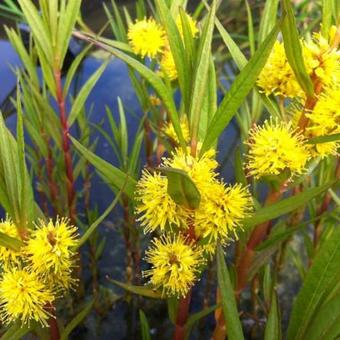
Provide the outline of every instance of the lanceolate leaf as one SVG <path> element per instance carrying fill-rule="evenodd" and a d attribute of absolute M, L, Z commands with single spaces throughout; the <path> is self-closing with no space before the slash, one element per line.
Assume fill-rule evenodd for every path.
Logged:
<path fill-rule="evenodd" d="M 242 328 L 238 313 L 234 292 L 229 275 L 229 273 L 226 265 L 222 248 L 219 244 L 218 246 L 217 251 L 217 269 L 218 285 L 220 289 L 222 297 L 222 304 L 224 317 L 227 325 L 228 333 L 228 339 L 233 340 L 240 340 L 244 339 Z"/>
<path fill-rule="evenodd" d="M 259 32 L 258 39 L 260 44 L 261 43 L 262 43 L 266 37 L 275 25 L 276 21 L 278 5 L 279 4 L 279 0 L 271 0 L 265 2 L 265 5 L 263 13 L 261 17 Z"/>
<path fill-rule="evenodd" d="M 209 126 L 207 134 L 201 149 L 201 154 L 211 147 L 216 140 L 220 135 L 228 124 L 239 108 L 247 95 L 254 85 L 260 72 L 265 64 L 275 42 L 279 29 L 279 25 L 276 26 L 269 35 L 237 77 L 223 99 L 213 118 L 213 119 Z"/>
<path fill-rule="evenodd" d="M 61 340 L 67 340 L 72 331 L 84 320 L 91 311 L 94 304 L 94 300 L 92 300 L 86 304 L 76 316 L 72 319 L 70 323 L 66 326 L 61 334 Z"/>
<path fill-rule="evenodd" d="M 198 208 L 200 201 L 201 197 L 199 192 L 196 186 L 192 180 L 184 170 L 163 167 L 158 169 L 162 172 L 165 173 L 168 179 L 168 192 L 172 199 L 178 204 L 186 207 L 190 209 Z"/>
<path fill-rule="evenodd" d="M 185 52 L 184 47 L 183 41 L 180 34 L 175 21 L 171 14 L 171 13 L 164 0 L 156 0 L 155 2 L 157 6 L 159 15 L 163 25 L 166 31 L 171 51 L 176 67 L 178 75 L 178 79 L 182 94 L 186 109 L 188 108 L 189 100 L 189 96 L 190 84 L 188 72 L 188 63 L 187 56 Z"/>
<path fill-rule="evenodd" d="M 313 260 L 312 266 L 308 272 L 301 289 L 294 303 L 288 329 L 288 340 L 300 340 L 307 339 L 306 335 L 309 329 L 314 323 L 318 323 L 318 314 L 324 303 L 328 304 L 327 298 L 333 291 L 334 286 L 339 282 L 340 276 L 340 232 L 339 228 L 335 228 L 333 232 L 323 244 L 317 255 Z"/>
<path fill-rule="evenodd" d="M 197 57 L 197 61 L 194 72 L 195 72 L 192 93 L 190 104 L 190 110 L 189 115 L 191 124 L 192 139 L 193 137 L 196 141 L 198 136 L 202 104 L 205 96 L 206 85 L 208 78 L 209 69 L 209 65 L 211 58 L 211 45 L 213 34 L 214 26 L 214 22 L 216 7 L 216 1 L 214 1 L 211 7 L 209 15 L 205 25 L 203 33 L 201 39 L 201 43 L 199 47 L 199 51 Z"/>
<path fill-rule="evenodd" d="M 328 135 L 315 137 L 308 140 L 307 143 L 310 144 L 316 144 L 332 142 L 339 141 L 340 139 L 340 133 L 338 133 L 336 134 Z"/>
<path fill-rule="evenodd" d="M 339 337 L 340 333 L 340 295 L 338 295 L 326 303 L 319 309 L 315 318 L 316 322 L 313 322 L 309 327 L 306 333 L 306 339 L 312 340 L 335 339 Z"/>
<path fill-rule="evenodd" d="M 142 340 L 151 340 L 149 324 L 148 325 L 148 321 L 143 311 L 140 308 L 139 313 L 139 317 L 140 321 L 141 329 Z"/>
<path fill-rule="evenodd" d="M 334 181 L 314 188 L 308 189 L 294 196 L 282 200 L 278 202 L 264 207 L 256 211 L 252 217 L 244 220 L 244 225 L 249 227 L 274 219 L 280 216 L 288 213 L 307 203 L 312 199 L 316 197 L 334 185 L 338 181 Z"/>
<path fill-rule="evenodd" d="M 309 96 L 313 95 L 313 85 L 309 75 L 308 74 L 304 63 L 300 41 L 297 29 L 294 15 L 290 0 L 283 0 L 283 9 L 286 15 L 283 20 L 282 31 L 285 51 L 287 56 L 288 61 L 301 87 Z"/>
<path fill-rule="evenodd" d="M 128 292 L 138 295 L 150 298 L 158 299 L 162 299 L 166 297 L 161 294 L 163 293 L 154 290 L 145 286 L 140 286 L 130 285 L 116 280 L 110 279 L 108 278 L 109 281 L 119 287 L 127 291 Z"/>
<path fill-rule="evenodd" d="M 84 107 L 86 101 L 88 96 L 95 85 L 104 71 L 108 63 L 104 62 L 96 71 L 87 81 L 83 86 L 79 92 L 73 103 L 71 111 L 68 118 L 68 122 L 69 126 L 73 126 L 72 125 L 75 121 L 76 120 L 78 115 Z"/>
<path fill-rule="evenodd" d="M 281 339 L 281 329 L 280 316 L 280 312 L 278 304 L 278 300 L 275 292 L 274 291 L 272 298 L 270 310 L 266 324 L 264 338 L 264 340 L 277 340 Z"/>
<path fill-rule="evenodd" d="M 136 183 L 136 180 L 131 177 L 109 163 L 99 157 L 79 143 L 78 141 L 71 137 L 70 137 L 73 144 L 80 153 L 95 167 L 99 174 L 104 180 L 115 188 L 120 190 L 124 187 L 124 192 L 133 200 Z"/>

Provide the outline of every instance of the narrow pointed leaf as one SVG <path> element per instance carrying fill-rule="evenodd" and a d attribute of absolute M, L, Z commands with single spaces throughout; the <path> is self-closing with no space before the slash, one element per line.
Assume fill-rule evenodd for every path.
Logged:
<path fill-rule="evenodd" d="M 276 294 L 277 293 L 273 293 L 273 295 L 270 310 L 266 324 L 264 338 L 264 340 L 277 340 L 281 339 L 280 320 L 280 313 Z"/>
<path fill-rule="evenodd" d="M 76 148 L 96 169 L 103 180 L 113 187 L 120 190 L 124 187 L 124 192 L 133 200 L 136 183 L 136 181 L 130 176 L 101 158 L 96 155 L 90 151 L 81 144 L 76 140 L 74 138 L 70 137 L 73 144 Z"/>
<path fill-rule="evenodd" d="M 141 332 L 142 340 L 151 340 L 150 332 L 150 328 L 148 322 L 148 321 L 143 311 L 140 308 L 139 313 L 139 317 L 141 328 Z"/>
<path fill-rule="evenodd" d="M 158 299 L 162 299 L 165 298 L 162 294 L 162 293 L 147 287 L 143 286 L 139 286 L 131 285 L 115 280 L 108 278 L 109 281 L 119 287 L 127 291 L 128 292 L 138 295 L 150 298 Z"/>
<path fill-rule="evenodd" d="M 96 71 L 86 82 L 81 89 L 78 94 L 72 105 L 72 108 L 68 118 L 68 123 L 70 127 L 71 127 L 76 120 L 78 115 L 84 107 L 87 98 L 107 66 L 108 62 L 104 62 Z"/>
<path fill-rule="evenodd" d="M 220 135 L 231 120 L 256 82 L 258 76 L 266 62 L 267 59 L 271 51 L 277 36 L 279 29 L 279 24 L 275 27 L 247 64 L 236 78 L 220 104 L 209 126 L 207 135 L 203 143 L 201 150 L 201 154 L 209 149 Z"/>
<path fill-rule="evenodd" d="M 243 223 L 246 226 L 253 226 L 271 220 L 295 210 L 299 207 L 305 205 L 311 200 L 330 188 L 338 181 L 333 181 L 320 186 L 314 188 L 308 189 L 296 195 L 280 201 L 276 203 L 261 208 L 254 213 L 253 216 L 244 220 Z"/>
<path fill-rule="evenodd" d="M 88 316 L 92 309 L 94 304 L 94 300 L 92 299 L 91 301 L 87 303 L 75 317 L 67 325 L 62 332 L 60 338 L 62 340 L 67 340 L 69 336 L 74 329 L 81 324 L 84 319 Z"/>
<path fill-rule="evenodd" d="M 332 234 L 327 240 L 323 242 L 322 246 L 313 260 L 313 263 L 307 274 L 302 287 L 294 303 L 288 329 L 288 340 L 300 340 L 307 339 L 306 335 L 309 329 L 313 324 L 318 322 L 317 314 L 320 309 L 324 304 L 328 297 L 333 291 L 334 286 L 339 282 L 340 276 L 340 230 L 336 227 Z"/>
<path fill-rule="evenodd" d="M 313 96 L 313 85 L 309 75 L 308 74 L 304 62 L 303 58 L 301 45 L 296 25 L 294 14 L 290 0 L 283 0 L 283 9 L 286 15 L 283 20 L 282 31 L 284 46 L 288 61 L 294 73 L 299 84 L 308 96 Z"/>
<path fill-rule="evenodd" d="M 228 270 L 226 265 L 222 247 L 218 244 L 217 253 L 217 270 L 218 284 L 221 294 L 222 298 L 222 302 L 223 312 L 226 323 L 228 326 L 228 340 L 240 340 L 244 339 L 242 328 L 238 313 L 236 301 L 232 284 L 230 279 Z"/>

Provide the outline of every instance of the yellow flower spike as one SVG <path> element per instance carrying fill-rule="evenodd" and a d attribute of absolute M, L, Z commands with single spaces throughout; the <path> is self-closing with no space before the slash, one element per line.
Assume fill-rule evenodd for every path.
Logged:
<path fill-rule="evenodd" d="M 306 67 L 309 74 L 313 77 L 318 77 L 321 81 L 323 85 L 328 85 L 334 82 L 339 81 L 340 77 L 340 51 L 333 48 L 331 46 L 327 39 L 323 37 L 320 33 L 313 33 L 313 39 L 309 41 L 303 41 L 303 55 Z"/>
<path fill-rule="evenodd" d="M 171 121 L 166 123 L 165 123 L 162 129 L 163 134 L 164 134 L 172 140 L 179 144 L 179 141 L 175 132 L 174 126 L 173 125 Z M 186 143 L 189 143 L 190 139 L 189 123 L 186 115 L 183 115 L 180 120 L 180 125 L 184 139 Z"/>
<path fill-rule="evenodd" d="M 320 95 L 318 100 L 312 112 L 307 113 L 306 115 L 310 121 L 310 123 L 307 130 L 311 132 L 318 131 L 317 136 L 339 133 L 340 131 L 340 84 L 338 83 L 324 89 L 323 93 Z"/>
<path fill-rule="evenodd" d="M 181 235 L 175 236 L 164 236 L 152 240 L 152 245 L 146 252 L 145 260 L 151 264 L 152 268 L 143 272 L 143 276 L 149 278 L 149 282 L 156 288 L 162 288 L 164 294 L 171 296 L 180 296 L 184 297 L 199 278 L 200 271 L 200 267 L 205 264 L 202 249 L 189 242 Z"/>
<path fill-rule="evenodd" d="M 250 131 L 250 136 L 248 162 L 248 166 L 249 174 L 257 178 L 270 175 L 278 175 L 286 169 L 290 171 L 291 175 L 300 174 L 304 172 L 306 164 L 310 156 L 307 148 L 304 144 L 303 136 L 296 131 L 290 124 L 283 122 L 276 122 L 267 120 L 262 127 L 256 127 Z"/>
<path fill-rule="evenodd" d="M 54 300 L 54 295 L 38 277 L 35 272 L 24 270 L 14 269 L 4 272 L 0 282 L 0 313 L 2 321 L 7 324 L 19 320 L 24 324 L 28 324 L 34 320 L 41 323 L 43 326 L 47 326 L 47 320 L 52 316 L 46 309 L 46 305 L 52 304 Z"/>
<path fill-rule="evenodd" d="M 274 95 L 293 98 L 296 97 L 303 97 L 304 93 L 296 80 L 294 73 L 289 64 L 286 56 L 284 48 L 283 43 L 276 41 L 274 45 L 273 49 L 268 59 L 266 64 L 262 70 L 257 80 L 257 84 L 266 95 L 274 94 Z"/>
<path fill-rule="evenodd" d="M 1 266 L 5 269 L 7 269 L 19 264 L 20 264 L 21 260 L 21 255 L 22 255 L 20 251 L 16 251 L 12 249 L 8 248 L 4 246 L 0 246 L 0 260 Z M 10 237 L 20 239 L 17 229 L 14 223 L 9 218 L 5 218 L 7 219 L 0 222 L 0 232 Z"/>
<path fill-rule="evenodd" d="M 234 236 L 237 238 L 237 232 L 241 225 L 243 219 L 249 216 L 253 208 L 253 204 L 251 196 L 248 189 L 239 184 L 232 186 L 226 186 L 221 182 L 217 181 L 209 185 L 209 190 L 206 190 L 205 194 L 202 198 L 200 206 L 195 212 L 195 218 L 194 222 L 196 235 L 201 238 L 207 238 L 209 243 L 215 244 L 219 239 L 224 244 Z"/>
<path fill-rule="evenodd" d="M 167 77 L 172 81 L 177 79 L 178 75 L 174 59 L 169 47 L 167 47 L 164 51 L 163 53 L 160 61 L 161 73 L 163 77 Z"/>
<path fill-rule="evenodd" d="M 177 206 L 168 193 L 167 190 L 168 181 L 166 176 L 164 176 L 159 173 L 151 173 L 144 169 L 141 179 L 138 181 L 136 191 L 136 199 L 137 203 L 136 212 L 140 217 L 136 220 L 140 221 L 145 232 L 152 232 L 159 228 L 163 232 L 166 228 L 179 227 L 186 228 L 187 213 L 185 209 L 179 206 Z"/>
<path fill-rule="evenodd" d="M 29 262 L 30 269 L 42 277 L 50 284 L 59 288 L 66 289 L 71 288 L 75 281 L 72 277 L 72 271 L 75 266 L 75 254 L 73 248 L 78 244 L 77 235 L 77 228 L 69 224 L 68 219 L 58 219 L 53 223 L 52 219 L 47 223 L 41 222 L 39 226 L 32 233 L 24 250 Z"/>
<path fill-rule="evenodd" d="M 312 144 L 306 143 L 305 146 L 309 152 L 311 157 L 317 157 L 324 158 L 331 155 L 337 155 L 337 151 L 339 143 L 335 141 L 336 142 L 331 142 L 316 144 Z M 305 139 L 310 139 L 315 137 L 324 136 L 324 127 L 321 129 L 314 125 L 310 119 L 308 126 L 304 132 Z M 295 108 L 292 113 L 292 120 L 293 126 L 297 127 L 301 116 L 301 108 Z M 306 113 L 308 119 L 313 113 Z"/>
<path fill-rule="evenodd" d="M 194 157 L 190 154 L 190 150 L 186 153 L 181 149 L 177 149 L 175 153 L 173 153 L 171 158 L 163 158 L 163 164 L 164 166 L 173 168 L 183 170 L 188 173 L 191 178 L 197 187 L 201 194 L 204 194 L 206 188 L 208 189 L 210 185 L 210 182 L 214 180 L 218 174 L 215 171 L 218 166 L 218 162 L 214 159 L 216 152 L 215 154 L 215 150 L 211 149 L 204 153 L 201 158 Z"/>
<path fill-rule="evenodd" d="M 165 33 L 163 29 L 160 25 L 155 22 L 155 20 L 150 18 L 138 21 L 130 26 L 128 32 L 128 39 L 131 47 L 134 53 L 142 56 L 143 57 L 147 56 L 151 58 L 155 58 L 162 50 L 165 45 Z"/>

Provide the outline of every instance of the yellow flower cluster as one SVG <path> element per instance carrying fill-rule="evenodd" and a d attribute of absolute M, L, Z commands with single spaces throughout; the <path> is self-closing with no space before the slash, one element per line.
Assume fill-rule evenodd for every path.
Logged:
<path fill-rule="evenodd" d="M 0 259 L 2 267 L 2 274 L 0 280 L 0 317 L 4 324 L 19 320 L 24 324 L 34 320 L 47 327 L 47 320 L 51 315 L 54 301 L 66 290 L 71 289 L 76 280 L 72 278 L 72 271 L 75 265 L 74 249 L 78 243 L 76 228 L 70 225 L 67 219 L 57 219 L 54 224 L 51 220 L 47 223 L 42 222 L 31 232 L 27 240 L 22 240 L 22 245 L 18 251 L 0 246 Z M 0 231 L 11 237 L 18 238 L 17 227 L 8 219 L 0 224 Z"/>
<path fill-rule="evenodd" d="M 309 153 L 307 148 L 304 143 L 304 139 L 302 135 L 288 123 L 275 121 L 271 120 L 267 120 L 263 126 L 253 128 L 250 133 L 249 149 L 248 162 L 247 166 L 249 174 L 257 178 L 270 175 L 278 175 L 287 169 L 291 176 L 303 173 L 306 164 L 309 158 Z"/>
<path fill-rule="evenodd" d="M 266 64 L 262 70 L 257 80 L 257 84 L 266 95 L 274 94 L 274 95 L 292 98 L 297 97 L 303 96 L 303 92 L 295 77 L 295 75 L 288 62 L 283 44 L 277 40 L 274 45 L 273 49 L 268 59 Z"/>
<path fill-rule="evenodd" d="M 215 150 L 210 150 L 199 158 L 193 156 L 188 152 L 179 149 L 168 158 L 164 158 L 161 167 L 183 170 L 191 179 L 200 193 L 200 205 L 195 209 L 190 209 L 175 202 L 168 192 L 168 178 L 160 172 L 151 173 L 145 170 L 137 185 L 136 196 L 138 219 L 146 232 L 157 231 L 163 235 L 160 239 L 156 238 L 153 242 L 153 246 L 148 250 L 146 259 L 153 267 L 144 274 L 156 288 L 163 287 L 163 292 L 169 295 L 185 295 L 198 277 L 199 269 L 205 261 L 204 257 L 213 255 L 218 241 L 224 244 L 234 236 L 242 225 L 242 220 L 252 212 L 252 199 L 248 189 L 238 184 L 231 186 L 227 186 L 217 178 L 218 174 L 216 171 L 218 164 L 215 159 Z"/>
<path fill-rule="evenodd" d="M 283 45 L 277 41 L 269 58 L 257 81 L 258 85 L 266 95 L 274 94 L 284 97 L 296 98 L 295 103 L 299 103 L 300 108 L 293 110 L 293 116 L 292 124 L 297 130 L 301 128 L 301 133 L 305 140 L 316 137 L 339 133 L 340 113 L 340 51 L 336 43 L 336 27 L 332 26 L 327 39 L 319 33 L 314 33 L 311 40 L 301 40 L 303 56 L 307 71 L 310 76 L 314 86 L 315 98 L 305 98 L 288 63 Z M 255 142 L 251 144 L 249 169 L 251 174 L 257 177 L 267 174 L 277 174 L 282 172 L 285 166 L 293 173 L 300 173 L 306 162 L 306 157 L 324 157 L 337 154 L 339 143 L 335 142 L 312 144 L 305 143 L 304 149 L 309 151 L 304 158 L 302 149 L 298 148 L 299 152 L 292 152 L 291 146 L 301 144 L 301 137 L 293 131 L 295 142 L 291 144 L 277 142 L 266 148 L 265 144 L 277 139 L 282 132 L 282 127 L 273 129 L 272 124 L 267 125 L 263 130 L 255 129 L 256 133 L 253 132 L 251 137 Z M 291 162 L 284 161 L 282 153 L 291 155 Z M 292 132 L 287 131 L 285 141 Z M 277 152 L 269 151 L 275 146 Z"/>
<path fill-rule="evenodd" d="M 325 86 L 339 81 L 340 73 L 340 51 L 336 48 L 332 47 L 332 42 L 336 29 L 335 25 L 331 29 L 328 40 L 319 33 L 313 33 L 313 39 L 306 41 L 301 40 L 302 49 L 304 61 L 307 71 L 313 80 L 317 79 Z M 265 66 L 259 76 L 257 83 L 258 85 L 266 95 L 274 94 L 274 95 L 292 98 L 299 97 L 305 97 L 288 62 L 284 48 L 283 43 L 277 41 L 274 45 L 273 50 L 270 55 Z"/>
<path fill-rule="evenodd" d="M 128 36 L 129 42 L 133 51 L 137 54 L 143 57 L 147 56 L 153 59 L 159 53 L 160 53 L 165 45 L 165 34 L 164 30 L 160 25 L 156 23 L 154 19 L 145 19 L 136 22 L 135 24 L 131 25 L 128 32 Z"/>
<path fill-rule="evenodd" d="M 146 253 L 146 261 L 151 264 L 152 268 L 143 272 L 143 276 L 149 278 L 149 282 L 156 288 L 162 288 L 164 294 L 170 295 L 185 296 L 188 291 L 197 279 L 200 271 L 200 267 L 205 264 L 202 249 L 194 245 L 193 242 L 188 241 L 180 234 L 176 236 L 163 236 L 152 240 L 152 245 Z"/>
<path fill-rule="evenodd" d="M 333 82 L 339 81 L 340 75 L 340 51 L 335 48 L 331 47 L 332 37 L 331 39 L 332 32 L 330 35 L 329 41 L 325 38 L 319 33 L 313 33 L 313 39 L 303 42 L 303 55 L 306 67 L 308 72 L 312 78 L 318 78 L 321 82 L 325 87 Z M 331 30 L 335 29 L 334 25 Z"/>
<path fill-rule="evenodd" d="M 166 136 L 172 141 L 176 143 L 178 146 L 179 142 L 179 141 L 177 136 L 173 125 L 171 121 L 166 123 L 165 123 L 163 127 L 162 128 L 162 133 Z M 186 143 L 188 143 L 190 139 L 189 123 L 186 115 L 183 115 L 180 120 L 180 125 L 183 136 Z"/>
<path fill-rule="evenodd" d="M 131 47 L 134 53 L 143 57 L 147 56 L 153 59 L 158 57 L 160 57 L 159 62 L 162 75 L 172 80 L 177 79 L 177 71 L 175 63 L 164 28 L 153 19 L 151 18 L 137 21 L 129 27 L 128 34 L 128 39 Z M 190 15 L 186 14 L 186 17 L 193 37 L 197 36 L 198 30 L 196 22 Z M 182 21 L 180 17 L 177 17 L 176 22 L 177 28 L 183 40 L 183 32 Z"/>

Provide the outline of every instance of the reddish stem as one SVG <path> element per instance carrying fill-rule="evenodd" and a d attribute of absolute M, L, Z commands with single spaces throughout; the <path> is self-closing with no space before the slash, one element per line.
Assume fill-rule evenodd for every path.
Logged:
<path fill-rule="evenodd" d="M 52 317 L 49 319 L 50 333 L 50 339 L 53 340 L 58 340 L 60 339 L 60 335 L 58 326 L 57 321 L 54 317 Z"/>
<path fill-rule="evenodd" d="M 176 340 L 184 340 L 186 335 L 186 330 L 185 328 L 189 313 L 189 310 L 191 298 L 191 289 L 186 296 L 179 301 L 178 309 L 177 313 L 175 330 L 173 339 Z"/>
<path fill-rule="evenodd" d="M 255 248 L 262 242 L 269 232 L 271 223 L 270 221 L 261 224 L 256 227 L 253 231 L 236 265 L 237 273 L 237 281 L 236 294 L 238 298 L 241 292 L 247 284 L 248 276 L 249 269 L 253 261 L 255 254 Z M 277 191 L 272 191 L 268 196 L 266 200 L 265 205 L 271 204 L 277 201 L 285 190 L 286 186 L 286 181 L 281 186 L 281 188 Z"/>
<path fill-rule="evenodd" d="M 47 172 L 47 176 L 50 193 L 51 199 L 51 203 L 53 210 L 54 215 L 58 215 L 59 211 L 58 210 L 58 187 L 53 177 L 53 167 L 54 165 L 52 152 L 50 144 L 46 139 L 46 143 L 48 150 L 48 154 L 46 159 L 45 157 L 46 168 Z"/>
<path fill-rule="evenodd" d="M 61 77 L 61 73 L 60 69 L 55 69 L 54 74 L 56 85 L 56 92 L 57 102 L 59 110 L 60 115 L 60 119 L 62 130 L 62 145 L 64 156 L 65 169 L 66 173 L 66 178 L 67 194 L 69 215 L 71 223 L 75 223 L 76 219 L 75 195 L 74 182 L 73 171 L 72 158 L 70 148 L 69 129 L 68 125 L 65 105 L 65 101 L 64 97 Z"/>

